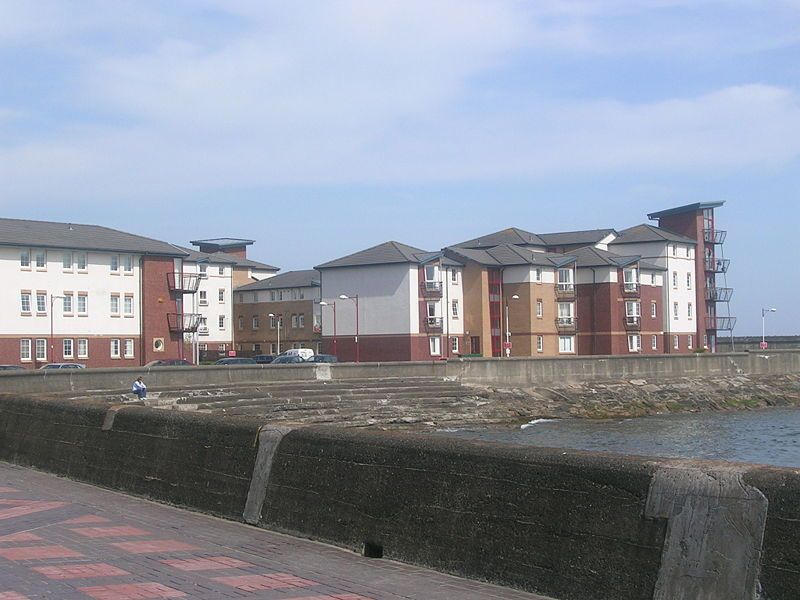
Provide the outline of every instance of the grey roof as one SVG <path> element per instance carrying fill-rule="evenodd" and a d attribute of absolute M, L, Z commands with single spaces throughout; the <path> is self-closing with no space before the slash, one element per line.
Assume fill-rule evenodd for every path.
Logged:
<path fill-rule="evenodd" d="M 621 255 L 589 246 L 569 252 L 577 258 L 577 268 L 601 267 L 605 266 L 619 268 L 624 267 L 638 263 L 639 270 L 650 270 L 665 271 L 666 269 L 649 262 L 641 260 L 641 256 L 637 255 Z"/>
<path fill-rule="evenodd" d="M 236 247 L 250 245 L 254 243 L 254 240 L 234 238 L 212 238 L 214 239 L 194 240 L 189 242 L 193 245 L 214 245 L 221 248 L 226 247 Z"/>
<path fill-rule="evenodd" d="M 181 257 L 187 253 L 169 243 L 101 226 L 69 223 L 0 218 L 0 246 L 33 246 L 46 248 L 73 249 L 92 251 L 127 252 L 136 254 Z"/>
<path fill-rule="evenodd" d="M 234 255 L 223 252 L 206 253 L 176 245 L 175 247 L 189 255 L 184 259 L 195 262 L 204 261 L 215 264 L 229 264 L 235 266 L 241 266 L 278 272 L 280 268 L 248 259 L 240 258 Z"/>
<path fill-rule="evenodd" d="M 473 248 L 481 249 L 498 246 L 503 244 L 524 245 L 546 245 L 544 241 L 538 235 L 515 227 L 511 227 L 503 230 L 453 245 L 452 247 Z"/>
<path fill-rule="evenodd" d="M 715 202 L 694 203 L 651 213 L 648 214 L 648 219 L 654 220 L 663 217 L 688 212 L 697 212 L 706 209 L 711 209 L 720 207 L 724 205 L 724 201 L 719 201 Z"/>
<path fill-rule="evenodd" d="M 278 289 L 309 287 L 316 287 L 320 286 L 320 273 L 315 270 L 311 269 L 307 270 L 289 271 L 275 276 L 239 287 L 234 291 L 248 291 Z"/>
<path fill-rule="evenodd" d="M 473 261 L 486 266 L 501 266 L 530 265 L 559 267 L 574 262 L 576 258 L 570 254 L 539 252 L 535 252 L 527 248 L 510 244 L 504 244 L 492 248 L 484 249 L 477 249 L 457 247 L 450 247 L 445 249 L 447 255 L 459 259 Z"/>
<path fill-rule="evenodd" d="M 611 242 L 612 245 L 631 243 L 651 242 L 656 241 L 661 242 L 668 241 L 672 241 L 690 244 L 697 244 L 696 240 L 666 229 L 647 224 L 641 224 L 630 228 L 619 231 L 616 239 Z"/>
<path fill-rule="evenodd" d="M 582 244 L 587 245 L 596 244 L 611 234 L 617 234 L 616 229 L 596 229 L 589 230 L 562 232 L 539 234 L 537 235 L 549 246 L 574 245 Z"/>
<path fill-rule="evenodd" d="M 345 267 L 387 264 L 408 263 L 420 263 L 420 256 L 426 256 L 429 252 L 394 241 L 389 241 L 344 257 L 327 262 L 315 267 L 317 269 L 321 269 Z"/>

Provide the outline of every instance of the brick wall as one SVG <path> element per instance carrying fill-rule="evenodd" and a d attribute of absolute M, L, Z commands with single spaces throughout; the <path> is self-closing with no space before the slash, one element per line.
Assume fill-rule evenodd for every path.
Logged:
<path fill-rule="evenodd" d="M 183 347 L 182 333 L 171 333 L 168 326 L 167 313 L 180 313 L 176 298 L 171 293 L 168 286 L 168 274 L 174 271 L 173 259 L 168 257 L 148 257 L 141 258 L 141 276 L 142 280 L 141 309 L 142 332 L 141 347 L 139 354 L 142 364 L 156 359 L 181 358 Z M 163 339 L 164 345 L 161 351 L 154 350 L 154 343 L 155 339 Z"/>

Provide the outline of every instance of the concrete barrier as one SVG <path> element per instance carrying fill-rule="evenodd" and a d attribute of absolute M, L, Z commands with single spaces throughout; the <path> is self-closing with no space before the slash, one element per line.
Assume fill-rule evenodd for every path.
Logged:
<path fill-rule="evenodd" d="M 8 371 L 0 372 L 0 393 L 21 394 L 36 394 L 101 391 L 129 392 L 132 381 L 139 375 L 143 375 L 150 389 L 183 387 L 210 387 L 290 381 L 317 380 L 354 380 L 376 378 L 448 378 L 476 385 L 525 387 L 540 384 L 614 381 L 634 378 L 660 380 L 682 377 L 800 373 L 800 350 L 771 350 L 762 352 L 677 355 L 486 359 L 462 359 L 449 361 L 288 365 L 263 365 L 141 368 L 32 371 L 20 372 Z"/>

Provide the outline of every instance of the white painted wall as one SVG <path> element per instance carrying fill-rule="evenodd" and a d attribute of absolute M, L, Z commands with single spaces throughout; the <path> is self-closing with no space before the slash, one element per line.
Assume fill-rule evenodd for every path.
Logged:
<path fill-rule="evenodd" d="M 198 332 L 198 343 L 209 343 L 209 350 L 217 350 L 218 344 L 230 344 L 233 338 L 233 332 L 235 325 L 233 318 L 233 299 L 232 278 L 233 272 L 232 265 L 216 263 L 207 263 L 206 268 L 207 277 L 201 279 L 197 294 L 184 294 L 184 313 L 199 313 L 206 319 L 207 333 Z M 183 273 L 188 274 L 200 274 L 200 263 L 184 260 L 183 265 Z M 207 305 L 200 305 L 201 290 L 206 293 Z M 222 330 L 219 326 L 219 316 L 225 316 L 225 325 Z M 218 294 L 220 289 L 224 289 L 224 301 L 220 303 Z"/>
<path fill-rule="evenodd" d="M 536 278 L 536 266 L 526 265 L 517 265 L 503 268 L 503 284 L 530 283 L 540 283 Z M 541 266 L 542 274 L 541 283 L 553 284 L 556 280 L 556 270 L 552 267 Z"/>
<path fill-rule="evenodd" d="M 464 315 L 465 311 L 463 291 L 463 272 L 461 267 L 449 266 L 445 266 L 441 272 L 443 281 L 443 298 L 445 314 L 448 318 L 442 334 L 452 336 L 460 336 L 464 334 Z M 455 299 L 458 303 L 459 309 L 459 314 L 458 318 L 453 318 L 452 307 L 452 303 Z M 456 281 L 452 281 L 452 272 L 456 271 Z"/>

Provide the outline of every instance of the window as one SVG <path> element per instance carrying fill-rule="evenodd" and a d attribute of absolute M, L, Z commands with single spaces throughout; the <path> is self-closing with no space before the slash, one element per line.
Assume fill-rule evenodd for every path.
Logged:
<path fill-rule="evenodd" d="M 110 299 L 110 311 L 113 316 L 118 316 L 120 312 L 120 298 L 119 294 L 111 294 Z"/>
<path fill-rule="evenodd" d="M 693 337 L 692 335 L 688 335 L 687 338 L 687 348 L 691 350 L 693 347 Z"/>
<path fill-rule="evenodd" d="M 22 268 L 29 269 L 31 265 L 30 264 L 30 252 L 27 250 L 22 250 L 20 253 L 20 267 Z"/>
<path fill-rule="evenodd" d="M 298 290 L 296 289 L 292 289 L 291 292 L 291 299 L 293 300 L 297 300 L 298 298 Z"/>
<path fill-rule="evenodd" d="M 672 276 L 672 285 L 673 289 L 677 289 L 678 287 L 678 273 L 675 271 L 673 271 Z"/>
<path fill-rule="evenodd" d="M 87 271 L 87 265 L 88 261 L 86 253 L 76 253 L 75 257 L 75 261 L 77 266 L 78 271 Z"/>
<path fill-rule="evenodd" d="M 47 300 L 45 292 L 37 292 L 36 299 L 37 313 L 46 314 L 47 310 Z"/>
<path fill-rule="evenodd" d="M 536 349 L 539 353 L 543 352 L 543 336 L 541 335 L 537 335 L 536 338 Z"/>
<path fill-rule="evenodd" d="M 260 326 L 260 319 L 258 315 L 254 315 L 252 318 L 252 329 L 254 330 L 258 330 Z"/>
<path fill-rule="evenodd" d="M 111 255 L 110 260 L 110 269 L 113 274 L 118 274 L 120 265 L 119 264 L 119 255 Z"/>
<path fill-rule="evenodd" d="M 244 327 L 244 320 L 243 316 L 238 316 L 237 321 L 237 329 L 241 331 Z"/>
<path fill-rule="evenodd" d="M 638 270 L 634 268 L 624 269 L 623 272 L 624 288 L 623 286 L 624 291 L 629 292 L 637 292 L 639 285 L 639 279 Z"/>
<path fill-rule="evenodd" d="M 133 296 L 125 294 L 124 299 L 123 310 L 126 317 L 133 317 Z"/>
<path fill-rule="evenodd" d="M 536 267 L 534 271 L 534 281 L 537 282 L 542 282 L 542 268 L 540 267 Z"/>
<path fill-rule="evenodd" d="M 204 290 L 200 290 L 199 293 L 199 305 L 202 306 L 208 306 L 207 291 Z"/>
<path fill-rule="evenodd" d="M 133 271 L 133 256 L 129 255 L 123 255 L 123 266 L 125 274 L 132 275 Z"/>
<path fill-rule="evenodd" d="M 73 339 L 62 339 L 62 354 L 65 359 L 74 357 L 73 352 Z"/>
<path fill-rule="evenodd" d="M 538 318 L 542 318 L 543 316 L 543 303 L 542 299 L 537 299 L 536 304 L 536 317 Z"/>
<path fill-rule="evenodd" d="M 625 301 L 626 315 L 628 317 L 640 317 L 640 302 L 636 301 Z"/>
<path fill-rule="evenodd" d="M 270 343 L 270 354 L 277 354 L 277 344 L 273 343 Z"/>
<path fill-rule="evenodd" d="M 459 279 L 458 276 L 458 272 L 456 269 L 452 269 L 451 272 L 451 282 L 454 284 L 458 284 Z M 454 350 L 455 353 L 458 350 Z M 453 338 L 456 339 L 458 338 Z"/>
<path fill-rule="evenodd" d="M 218 302 L 220 303 L 224 303 L 225 301 L 225 290 L 224 288 L 220 288 L 219 290 L 218 288 Z"/>
<path fill-rule="evenodd" d="M 686 277 L 687 289 L 690 290 L 692 289 L 692 274 L 687 272 Z"/>
<path fill-rule="evenodd" d="M 88 312 L 88 295 L 85 293 L 78 293 L 77 300 L 77 311 L 79 315 L 86 315 Z"/>
<path fill-rule="evenodd" d="M 284 296 L 286 295 L 288 300 L 288 292 L 284 290 L 280 290 L 278 294 L 278 298 L 281 302 L 282 301 L 284 300 Z"/>
<path fill-rule="evenodd" d="M 452 353 L 459 353 L 459 339 L 458 337 L 454 337 L 452 338 L 451 339 L 451 349 Z"/>
<path fill-rule="evenodd" d="M 110 339 L 110 354 L 111 358 L 120 358 L 120 339 Z"/>
<path fill-rule="evenodd" d="M 270 316 L 270 328 L 274 330 L 277 326 L 279 318 L 275 316 Z"/>
<path fill-rule="evenodd" d="M 658 348 L 658 336 L 656 335 L 652 335 L 651 338 L 651 346 L 652 350 L 657 350 Z"/>
<path fill-rule="evenodd" d="M 22 292 L 20 295 L 21 308 L 21 312 L 30 314 L 31 310 L 31 292 Z"/>
<path fill-rule="evenodd" d="M 641 351 L 641 336 L 637 334 L 630 334 L 627 336 L 628 340 L 628 346 L 629 352 L 632 352 L 636 353 Z"/>
<path fill-rule="evenodd" d="M 680 319 L 679 318 L 679 303 L 674 301 L 673 306 L 673 316 L 674 320 Z"/>
<path fill-rule="evenodd" d="M 44 339 L 38 339 L 35 341 L 36 361 L 47 361 L 47 348 L 46 343 L 48 342 Z"/>
<path fill-rule="evenodd" d="M 689 319 L 692 319 L 693 317 L 693 305 L 691 302 L 687 304 L 687 315 Z"/>
<path fill-rule="evenodd" d="M 429 340 L 430 353 L 433 357 L 441 354 L 441 337 L 430 337 Z"/>
<path fill-rule="evenodd" d="M 302 328 L 301 329 L 305 327 L 305 315 L 303 314 L 299 314 L 298 317 L 298 328 Z"/>
<path fill-rule="evenodd" d="M 651 318 L 657 318 L 657 302 L 653 301 L 651 303 Z"/>
<path fill-rule="evenodd" d="M 260 343 L 257 343 L 253 344 L 253 351 L 256 353 L 260 353 L 261 351 L 261 345 Z"/>
<path fill-rule="evenodd" d="M 270 291 L 270 301 L 272 301 L 272 302 L 276 301 L 276 293 L 273 289 L 273 291 Z"/>
<path fill-rule="evenodd" d="M 224 330 L 225 328 L 225 316 L 223 315 L 219 315 L 218 320 L 218 329 L 220 330 Z"/>
<path fill-rule="evenodd" d="M 569 326 L 574 324 L 573 311 L 573 303 L 569 302 L 558 302 L 558 325 L 565 325 Z"/>
<path fill-rule="evenodd" d="M 207 271 L 208 265 L 206 264 L 199 264 L 198 267 L 198 272 L 199 278 L 204 279 L 208 277 Z"/>
<path fill-rule="evenodd" d="M 31 339 L 20 339 L 20 359 L 23 361 L 31 361 Z"/>
<path fill-rule="evenodd" d="M 88 358 L 88 339 L 78 339 L 78 358 Z"/>
<path fill-rule="evenodd" d="M 574 353 L 574 336 L 559 336 L 559 353 Z"/>
<path fill-rule="evenodd" d="M 46 270 L 46 255 L 45 251 L 37 251 L 35 255 L 35 265 L 38 270 Z"/>
<path fill-rule="evenodd" d="M 200 317 L 198 329 L 198 332 L 202 335 L 208 335 L 207 317 Z"/>
<path fill-rule="evenodd" d="M 224 266 L 219 266 L 218 269 L 218 274 L 220 275 L 224 275 Z"/>
<path fill-rule="evenodd" d="M 63 314 L 72 314 L 74 309 L 73 304 L 73 293 L 65 293 L 62 299 L 63 309 Z"/>
<path fill-rule="evenodd" d="M 241 292 L 238 296 L 238 301 L 239 303 L 243 303 L 244 301 L 244 294 L 242 293 Z"/>
<path fill-rule="evenodd" d="M 673 345 L 674 349 L 679 349 L 679 337 L 678 335 L 674 335 L 673 338 Z"/>
<path fill-rule="evenodd" d="M 298 290 L 298 296 L 301 300 L 305 298 L 305 293 L 303 289 L 302 288 Z"/>
<path fill-rule="evenodd" d="M 561 291 L 573 291 L 573 273 L 572 269 L 558 269 L 558 284 L 557 289 Z"/>
<path fill-rule="evenodd" d="M 451 303 L 451 308 L 452 316 L 455 320 L 459 318 L 459 301 L 454 299 Z"/>
<path fill-rule="evenodd" d="M 673 244 L 672 247 L 672 256 L 677 256 L 678 252 L 678 248 L 677 244 Z"/>
<path fill-rule="evenodd" d="M 62 256 L 62 267 L 64 271 L 73 271 L 73 260 L 71 252 L 64 252 Z"/>
<path fill-rule="evenodd" d="M 298 326 L 298 317 L 296 314 L 292 314 L 291 317 L 291 327 L 293 328 L 297 328 Z"/>
<path fill-rule="evenodd" d="M 125 339 L 124 346 L 124 354 L 125 358 L 134 358 L 134 339 Z"/>

